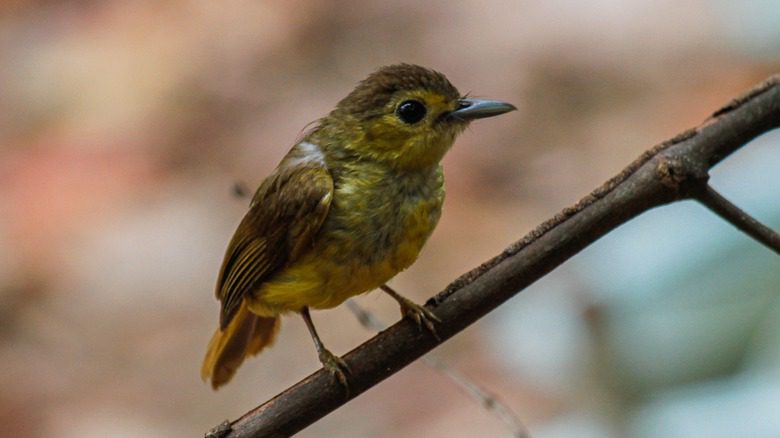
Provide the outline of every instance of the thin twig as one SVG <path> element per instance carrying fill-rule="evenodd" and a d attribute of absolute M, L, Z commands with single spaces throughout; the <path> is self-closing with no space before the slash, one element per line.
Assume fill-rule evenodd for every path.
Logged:
<path fill-rule="evenodd" d="M 461 372 L 435 357 L 423 356 L 420 360 L 428 366 L 442 373 L 455 383 L 469 396 L 482 405 L 487 411 L 492 413 L 505 423 L 511 432 L 514 438 L 526 438 L 530 436 L 527 430 L 522 422 L 514 411 L 492 394 L 461 373 Z"/>
<path fill-rule="evenodd" d="M 423 364 L 445 376 L 454 383 L 468 396 L 478 403 L 490 413 L 506 424 L 514 438 L 526 438 L 530 435 L 517 414 L 508 406 L 481 386 L 444 361 L 428 354 L 420 359 Z M 364 327 L 370 330 L 378 332 L 388 327 L 372 313 L 353 300 L 348 300 L 346 304 Z"/>
<path fill-rule="evenodd" d="M 351 310 L 362 326 L 367 329 L 375 332 L 379 332 L 386 329 L 388 327 L 373 314 L 353 300 L 351 299 L 346 302 L 347 307 Z"/>
<path fill-rule="evenodd" d="M 436 327 L 440 340 L 418 329 L 414 323 L 404 320 L 381 332 L 343 357 L 351 371 L 349 396 L 345 397 L 343 389 L 327 371 L 318 371 L 231 423 L 229 431 L 222 435 L 233 437 L 267 437 L 292 435 L 388 377 L 468 326 L 537 280 L 610 231 L 645 211 L 667 203 L 690 198 L 707 183 L 707 170 L 757 136 L 780 126 L 780 76 L 774 76 L 714 113 L 705 123 L 649 150 L 616 176 L 571 207 L 542 224 L 521 240 L 509 246 L 505 251 L 459 278 L 426 303 L 441 321 Z"/>
<path fill-rule="evenodd" d="M 751 237 L 760 242 L 775 252 L 780 254 L 780 235 L 751 216 L 732 203 L 715 190 L 712 186 L 708 185 L 704 189 L 695 195 L 695 199 L 703 204 L 715 213 Z"/>
<path fill-rule="evenodd" d="M 249 187 L 244 181 L 235 181 L 232 188 L 232 193 L 235 197 L 239 199 L 243 199 L 250 198 L 252 195 L 251 189 Z"/>

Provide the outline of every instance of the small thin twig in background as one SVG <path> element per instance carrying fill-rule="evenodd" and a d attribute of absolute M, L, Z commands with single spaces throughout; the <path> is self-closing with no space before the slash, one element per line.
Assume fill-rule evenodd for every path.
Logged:
<path fill-rule="evenodd" d="M 725 198 L 708 184 L 705 189 L 695 194 L 694 197 L 712 211 L 739 229 L 780 255 L 780 234 L 779 234 L 758 221 Z"/>
<path fill-rule="evenodd" d="M 478 384 L 442 360 L 429 355 L 421 357 L 422 363 L 432 369 L 442 374 L 456 384 L 463 392 L 482 406 L 491 414 L 495 416 L 507 425 L 514 438 L 528 438 L 529 434 L 516 413 L 508 406 Z M 380 321 L 376 316 L 353 300 L 347 300 L 347 306 L 354 314 L 363 327 L 378 332 L 385 329 L 387 325 Z"/>
<path fill-rule="evenodd" d="M 247 184 L 243 181 L 235 181 L 232 187 L 232 193 L 235 197 L 239 199 L 243 199 L 250 198 L 252 195 L 251 190 Z"/>

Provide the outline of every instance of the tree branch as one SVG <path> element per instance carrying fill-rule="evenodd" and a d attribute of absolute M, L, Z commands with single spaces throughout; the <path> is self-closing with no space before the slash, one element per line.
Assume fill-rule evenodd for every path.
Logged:
<path fill-rule="evenodd" d="M 716 191 L 708 184 L 704 190 L 695 195 L 695 199 L 748 235 L 766 246 L 780 255 L 780 234 L 759 222 L 731 202 Z"/>
<path fill-rule="evenodd" d="M 403 320 L 365 342 L 343 357 L 351 370 L 349 395 L 327 371 L 318 371 L 231 423 L 224 423 L 211 431 L 211 436 L 227 437 L 280 437 L 292 435 L 388 377 L 468 326 L 564 262 L 600 237 L 639 214 L 654 207 L 705 193 L 705 198 L 700 200 L 725 217 L 732 218 L 733 214 L 721 212 L 722 208 L 713 208 L 707 193 L 708 169 L 758 135 L 780 126 L 780 76 L 774 76 L 716 112 L 698 128 L 689 130 L 647 151 L 620 173 L 573 206 L 565 209 L 495 257 L 457 279 L 444 290 L 428 301 L 427 305 L 443 321 L 437 326 L 440 342 L 408 320 Z M 739 220 L 739 228 L 755 230 L 757 221 Z M 752 231 L 750 235 L 758 238 L 763 233 Z"/>

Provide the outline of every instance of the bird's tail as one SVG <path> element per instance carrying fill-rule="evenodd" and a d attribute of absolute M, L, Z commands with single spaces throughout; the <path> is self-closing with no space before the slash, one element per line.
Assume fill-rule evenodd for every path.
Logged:
<path fill-rule="evenodd" d="M 210 380 L 212 387 L 216 389 L 228 382 L 233 376 L 246 357 L 256 355 L 266 347 L 272 345 L 280 326 L 280 318 L 276 317 L 267 318 L 256 315 L 249 310 L 245 300 L 238 311 L 224 330 L 218 328 L 211 339 L 201 370 L 201 376 L 205 381 Z"/>

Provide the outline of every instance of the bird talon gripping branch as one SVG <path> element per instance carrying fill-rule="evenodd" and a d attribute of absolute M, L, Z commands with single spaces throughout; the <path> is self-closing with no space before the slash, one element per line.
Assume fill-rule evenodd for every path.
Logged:
<path fill-rule="evenodd" d="M 434 323 L 441 323 L 441 320 L 432 312 L 423 306 L 415 303 L 409 299 L 401 295 L 387 285 L 382 285 L 381 289 L 393 298 L 398 302 L 403 316 L 415 322 L 421 330 L 424 326 L 437 340 L 441 340 L 435 328 Z"/>
<path fill-rule="evenodd" d="M 323 364 L 323 368 L 336 378 L 337 381 L 343 386 L 348 389 L 349 385 L 347 376 L 350 372 L 346 362 L 338 356 L 326 349 L 325 349 L 319 353 L 319 361 Z"/>
<path fill-rule="evenodd" d="M 443 74 L 415 65 L 401 64 L 381 68 L 364 80 L 290 150 L 270 176 L 258 188 L 245 215 L 228 246 L 217 283 L 216 294 L 221 303 L 220 323 L 210 343 L 200 374 L 216 388 L 228 382 L 246 357 L 255 355 L 272 344 L 278 331 L 281 313 L 299 312 L 306 322 L 323 366 L 346 386 L 348 368 L 344 362 L 325 348 L 315 330 L 308 310 L 333 308 L 352 296 L 378 288 L 413 263 L 439 219 L 444 198 L 444 178 L 440 161 L 458 136 L 472 120 L 499 115 L 515 109 L 510 103 L 462 97 Z M 393 292 L 388 292 L 401 304 L 402 312 L 435 334 L 434 323 L 440 320 L 429 310 Z"/>

